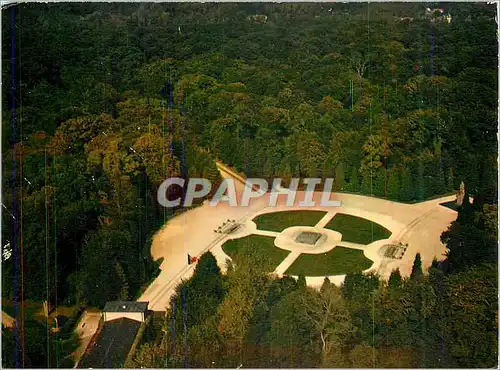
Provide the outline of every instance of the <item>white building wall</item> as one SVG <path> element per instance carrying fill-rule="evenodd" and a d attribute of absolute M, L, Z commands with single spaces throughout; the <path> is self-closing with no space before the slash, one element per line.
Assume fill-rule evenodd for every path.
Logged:
<path fill-rule="evenodd" d="M 144 314 L 141 312 L 105 312 L 103 313 L 104 317 L 104 322 L 109 321 L 121 318 L 127 318 L 141 322 L 145 321 L 144 320 Z"/>

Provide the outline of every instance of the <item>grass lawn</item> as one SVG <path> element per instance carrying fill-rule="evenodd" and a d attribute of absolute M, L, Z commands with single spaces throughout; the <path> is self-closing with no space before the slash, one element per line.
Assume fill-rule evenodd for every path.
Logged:
<path fill-rule="evenodd" d="M 43 308 L 43 304 L 40 302 L 35 302 L 27 301 L 22 304 L 18 302 L 17 305 L 17 313 L 20 317 L 23 306 L 24 308 L 24 315 L 26 319 L 30 319 L 43 320 L 45 319 Z M 10 301 L 2 301 L 2 310 L 6 312 L 10 316 L 14 317 L 14 313 L 15 309 L 14 306 L 14 302 Z"/>
<path fill-rule="evenodd" d="M 322 211 L 283 211 L 264 214 L 258 216 L 253 219 L 257 226 L 257 229 L 262 230 L 273 231 L 280 232 L 289 227 L 296 226 L 315 226 L 327 212 Z"/>
<path fill-rule="evenodd" d="M 284 259 L 290 252 L 278 248 L 274 246 L 274 238 L 260 235 L 251 235 L 238 239 L 229 240 L 223 244 L 222 248 L 224 252 L 232 258 L 243 252 L 247 249 L 251 249 L 264 258 L 267 263 L 265 270 L 272 272 Z"/>
<path fill-rule="evenodd" d="M 351 242 L 361 244 L 368 244 L 381 239 L 387 239 L 391 234 L 391 232 L 380 225 L 366 219 L 346 214 L 338 213 L 329 222 L 325 227 L 325 228 L 340 232 L 342 235 L 342 241 Z"/>
<path fill-rule="evenodd" d="M 364 256 L 363 251 L 355 249 L 340 247 L 335 247 L 332 251 L 322 254 L 301 254 L 289 268 L 285 274 L 292 275 L 316 276 L 337 275 L 341 275 L 353 272 L 358 272 L 369 268 L 374 262 Z"/>

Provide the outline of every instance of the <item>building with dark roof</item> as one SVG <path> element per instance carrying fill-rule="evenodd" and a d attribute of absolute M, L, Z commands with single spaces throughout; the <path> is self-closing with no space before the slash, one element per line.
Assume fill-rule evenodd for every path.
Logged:
<path fill-rule="evenodd" d="M 123 367 L 140 327 L 142 323 L 136 320 L 127 318 L 122 318 L 104 322 L 98 335 L 95 340 L 91 342 L 84 356 L 78 364 L 78 368 L 119 368 Z"/>
<path fill-rule="evenodd" d="M 148 306 L 149 302 L 123 301 L 111 301 L 106 303 L 102 313 L 102 316 L 98 330 L 87 347 L 84 355 L 77 365 L 78 368 L 119 368 L 123 367 L 138 334 L 144 331 L 139 331 L 140 327 L 147 324 L 146 319 L 148 312 Z"/>

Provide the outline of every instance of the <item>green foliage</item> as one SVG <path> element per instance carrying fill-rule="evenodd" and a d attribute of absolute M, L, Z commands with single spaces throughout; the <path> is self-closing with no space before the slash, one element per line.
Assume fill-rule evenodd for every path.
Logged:
<path fill-rule="evenodd" d="M 264 260 L 263 256 L 247 250 L 236 262 L 236 267 L 228 276 L 228 284 L 229 292 L 218 309 L 218 331 L 221 336 L 228 347 L 229 363 L 233 363 L 233 361 L 241 361 L 241 356 L 244 346 L 245 339 L 249 331 L 253 315 L 260 312 L 253 307 L 258 307 L 260 302 L 263 302 L 265 295 L 265 290 L 269 282 L 268 276 L 263 268 L 261 267 Z"/>
<path fill-rule="evenodd" d="M 379 284 L 379 280 L 377 276 L 372 274 L 365 275 L 360 272 L 346 275 L 342 288 L 342 296 L 346 299 L 352 318 L 353 323 L 357 328 L 358 336 L 367 343 L 373 343 L 373 324 L 374 310 L 376 306 L 375 294 Z"/>
<path fill-rule="evenodd" d="M 324 292 L 330 287 L 331 283 L 328 277 L 325 277 L 322 285 L 320 291 L 321 292 L 323 293 Z"/>
<path fill-rule="evenodd" d="M 358 169 L 355 167 L 353 167 L 352 170 L 347 187 L 348 190 L 354 192 L 358 192 L 359 188 L 359 182 L 358 173 Z"/>
<path fill-rule="evenodd" d="M 277 303 L 287 295 L 298 288 L 298 284 L 296 280 L 291 277 L 284 277 L 280 279 L 272 279 L 267 287 L 267 295 L 261 295 L 259 301 L 254 306 L 254 310 L 246 338 L 246 343 L 256 347 L 255 355 L 262 354 L 262 349 L 264 349 L 266 344 L 266 335 L 271 327 L 270 315 L 273 308 Z M 256 363 L 260 363 L 258 360 Z"/>
<path fill-rule="evenodd" d="M 414 260 L 411 273 L 410 278 L 416 280 L 421 280 L 423 279 L 423 275 L 422 264 L 420 253 L 417 253 Z"/>
<path fill-rule="evenodd" d="M 2 328 L 2 358 L 5 365 L 33 368 L 49 368 L 70 367 L 74 366 L 71 356 L 78 346 L 79 342 L 78 337 L 72 333 L 68 334 L 56 333 L 52 333 L 46 325 L 32 318 L 30 318 L 24 321 L 23 330 L 23 339 L 26 346 L 21 346 L 20 336 L 13 333 L 10 329 Z M 13 354 L 16 349 L 19 362 L 16 364 Z M 16 344 L 16 337 L 18 341 Z"/>
<path fill-rule="evenodd" d="M 224 286 L 223 277 L 214 256 L 211 252 L 207 252 L 202 255 L 197 263 L 193 276 L 176 287 L 176 291 L 170 302 L 170 306 L 173 307 L 175 301 L 176 313 L 176 324 L 179 334 L 183 329 L 183 305 L 189 308 L 187 311 L 186 324 L 188 328 L 203 322 L 215 314 L 226 293 Z M 169 323 L 172 317 L 171 313 L 167 319 Z"/>
<path fill-rule="evenodd" d="M 271 315 L 271 321 L 272 325 L 268 335 L 268 340 L 270 347 L 270 358 L 272 366 L 277 367 L 298 367 L 311 366 L 318 363 L 318 349 L 311 343 L 310 339 L 314 331 L 314 324 L 305 313 L 302 305 L 304 292 L 303 290 L 297 290 L 286 295 L 273 309 Z"/>
<path fill-rule="evenodd" d="M 371 274 L 365 275 L 360 272 L 347 274 L 342 287 L 342 293 L 345 298 L 349 300 L 355 299 L 360 301 L 367 297 L 378 287 L 379 281 L 377 276 Z"/>
<path fill-rule="evenodd" d="M 399 181 L 398 171 L 394 170 L 390 170 L 392 171 L 389 171 L 389 176 L 387 186 L 387 197 L 390 199 L 399 200 L 400 195 L 401 191 L 401 187 Z"/>
<path fill-rule="evenodd" d="M 399 199 L 403 201 L 409 201 L 413 199 L 414 199 L 414 190 L 412 182 L 411 174 L 406 166 L 402 168 L 401 173 L 401 181 L 402 183 L 400 192 Z"/>
<path fill-rule="evenodd" d="M 486 262 L 492 262 L 496 260 L 497 256 L 497 248 L 496 231 L 497 227 L 487 227 L 488 223 L 484 223 L 485 218 L 480 210 L 475 211 L 469 203 L 464 200 L 464 203 L 459 212 L 457 220 L 452 222 L 447 231 L 443 232 L 441 236 L 442 241 L 448 247 L 447 258 L 450 268 L 457 271 L 465 267 Z"/>
<path fill-rule="evenodd" d="M 433 168 L 432 175 L 432 192 L 435 194 L 443 194 L 446 190 L 446 188 L 444 174 L 442 166 L 442 162 L 441 158 L 437 158 L 439 159 L 435 159 L 433 165 L 432 163 Z"/>
<path fill-rule="evenodd" d="M 448 175 L 446 181 L 446 185 L 447 191 L 451 192 L 455 190 L 454 177 L 453 168 L 449 168 L 448 173 Z"/>
<path fill-rule="evenodd" d="M 362 177 L 361 186 L 360 191 L 361 189 L 361 193 L 368 195 L 373 195 L 373 171 L 368 172 L 370 173 L 365 173 Z"/>
<path fill-rule="evenodd" d="M 103 229 L 98 232 L 91 234 L 83 248 L 82 255 L 79 263 L 81 267 L 78 273 L 78 279 L 81 283 L 77 287 L 84 290 L 77 295 L 84 297 L 86 303 L 96 306 L 103 306 L 107 301 L 114 300 L 118 300 L 122 295 L 127 293 L 128 282 L 137 284 L 137 277 L 135 269 L 137 265 L 136 258 L 133 253 L 132 236 L 125 230 L 111 230 Z M 112 261 L 114 268 L 110 268 L 104 261 Z"/>
<path fill-rule="evenodd" d="M 224 361 L 220 361 L 223 343 L 217 329 L 218 318 L 216 314 L 203 322 L 191 327 L 188 334 L 189 351 L 189 366 L 194 367 L 206 367 L 212 365 L 219 365 Z M 172 353 L 170 353 L 170 358 L 172 357 Z M 177 361 L 178 364 L 182 362 Z"/>
<path fill-rule="evenodd" d="M 386 191 L 387 177 L 387 170 L 384 168 L 379 168 L 376 172 L 375 170 L 375 175 L 373 179 L 373 195 L 380 197 L 387 197 Z"/>
<path fill-rule="evenodd" d="M 446 282 L 446 289 L 445 304 L 447 308 L 445 322 L 450 335 L 449 346 L 450 355 L 456 360 L 458 366 L 463 367 L 477 366 L 484 367 L 496 366 L 498 353 L 497 310 L 497 296 L 498 288 L 496 282 L 498 278 L 496 265 L 488 264 L 465 270 L 448 278 Z"/>
<path fill-rule="evenodd" d="M 344 166 L 342 162 L 341 162 L 336 166 L 335 170 L 334 183 L 334 190 L 339 191 L 344 190 L 345 180 L 345 173 Z"/>
<path fill-rule="evenodd" d="M 297 283 L 299 287 L 304 288 L 307 286 L 306 279 L 305 280 L 305 275 L 301 274 L 299 276 L 298 274 L 298 279 Z"/>
<path fill-rule="evenodd" d="M 424 165 L 422 160 L 420 159 L 418 162 L 416 172 L 416 179 L 415 186 L 416 190 L 415 195 L 417 200 L 420 201 L 424 200 L 426 196 L 429 192 L 428 185 L 425 180 L 424 175 Z"/>
<path fill-rule="evenodd" d="M 136 368 L 140 367 L 149 368 L 162 368 L 166 366 L 167 360 L 167 351 L 165 345 L 159 344 L 145 343 L 139 347 L 130 365 L 131 368 Z"/>
<path fill-rule="evenodd" d="M 128 285 L 127 278 L 125 275 L 124 271 L 120 264 L 117 262 L 115 265 L 115 271 L 118 278 L 122 285 L 118 299 L 121 300 L 128 300 L 129 298 L 129 289 Z"/>
<path fill-rule="evenodd" d="M 391 289 L 397 289 L 401 287 L 403 282 L 399 268 L 396 269 L 392 271 L 388 281 L 388 288 Z"/>
<path fill-rule="evenodd" d="M 346 343 L 348 338 L 354 333 L 351 316 L 346 302 L 342 296 L 341 291 L 337 286 L 330 284 L 322 288 L 319 294 L 316 293 L 302 296 L 302 301 L 307 317 L 313 324 L 316 334 L 320 336 L 322 344 L 322 352 L 323 358 L 329 355 L 330 351 L 340 348 Z"/>
<path fill-rule="evenodd" d="M 2 327 L 2 366 L 5 368 L 16 368 L 16 357 L 11 355 L 15 353 L 17 346 L 14 335 L 8 328 Z"/>

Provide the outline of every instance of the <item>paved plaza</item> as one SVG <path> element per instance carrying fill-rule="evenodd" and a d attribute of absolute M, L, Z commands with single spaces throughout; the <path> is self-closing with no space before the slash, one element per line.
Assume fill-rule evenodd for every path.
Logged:
<path fill-rule="evenodd" d="M 177 284 L 184 278 L 188 278 L 192 275 L 195 265 L 186 265 L 186 255 L 199 256 L 210 249 L 223 269 L 228 257 L 221 248 L 225 241 L 253 234 L 275 237 L 275 246 L 292 251 L 275 270 L 275 274 L 282 275 L 301 253 L 321 253 L 338 246 L 358 249 L 362 249 L 365 256 L 374 262 L 369 270 L 376 272 L 383 278 L 387 278 L 393 269 L 399 268 L 403 277 L 410 274 L 414 258 L 417 252 L 421 253 L 423 269 L 428 268 L 434 258 L 441 260 L 445 258 L 446 247 L 440 242 L 440 235 L 457 216 L 456 212 L 439 204 L 455 200 L 454 195 L 415 204 L 405 204 L 366 196 L 333 192 L 330 199 L 342 201 L 341 207 L 326 207 L 318 206 L 307 208 L 295 206 L 287 207 L 285 196 L 280 196 L 276 207 L 269 207 L 269 193 L 259 198 L 253 199 L 248 207 L 232 207 L 223 201 L 211 207 L 207 202 L 202 206 L 190 210 L 172 219 L 154 236 L 151 251 L 153 259 L 164 258 L 160 274 L 138 300 L 150 302 L 150 310 L 164 311 Z M 375 241 L 367 246 L 343 241 L 338 232 L 323 228 L 338 212 L 367 219 L 381 225 L 392 233 L 388 239 Z M 253 220 L 256 216 L 264 213 L 307 209 L 326 211 L 325 216 L 314 226 L 289 228 L 279 232 L 259 230 Z M 384 252 L 388 244 L 393 245 L 409 245 L 401 258 L 387 258 Z M 297 242 L 297 237 L 302 232 L 316 232 L 322 235 L 314 245 Z M 213 231 L 229 219 L 241 225 L 234 233 L 222 234 Z M 325 277 L 306 277 L 307 285 L 320 287 Z M 238 176 L 223 166 L 218 166 L 223 176 L 240 180 Z M 235 181 L 237 194 L 241 194 L 244 188 L 243 182 Z M 332 282 L 340 284 L 344 277 L 335 275 L 329 278 Z M 319 192 L 314 194 L 313 200 L 318 204 L 322 194 Z M 303 199 L 303 192 L 297 192 L 297 199 Z"/>

